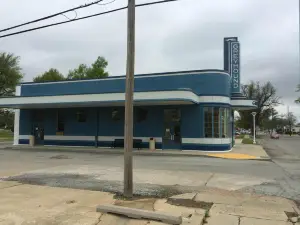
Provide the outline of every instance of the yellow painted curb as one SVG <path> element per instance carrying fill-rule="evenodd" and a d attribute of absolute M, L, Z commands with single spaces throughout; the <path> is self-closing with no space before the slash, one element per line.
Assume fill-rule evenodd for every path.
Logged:
<path fill-rule="evenodd" d="M 206 154 L 209 156 L 222 158 L 231 159 L 257 159 L 257 157 L 252 155 L 245 154 L 235 153 L 213 153 L 209 154 Z"/>

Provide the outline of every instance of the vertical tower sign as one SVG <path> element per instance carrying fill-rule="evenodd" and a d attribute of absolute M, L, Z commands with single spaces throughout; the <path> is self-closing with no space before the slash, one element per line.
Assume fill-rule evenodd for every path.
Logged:
<path fill-rule="evenodd" d="M 224 38 L 224 70 L 228 72 L 231 76 L 231 92 L 234 93 L 240 93 L 240 44 L 237 37 L 227 37 L 229 38 Z"/>

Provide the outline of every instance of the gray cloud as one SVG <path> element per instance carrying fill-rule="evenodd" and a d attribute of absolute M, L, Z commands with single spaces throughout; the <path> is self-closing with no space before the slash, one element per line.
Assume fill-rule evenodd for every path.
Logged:
<path fill-rule="evenodd" d="M 221 0 L 204 1 L 194 0 L 181 0 L 181 1 L 142 8 L 137 8 L 136 17 L 136 73 L 145 73 L 169 71 L 214 68 L 219 69 L 223 67 L 223 37 L 228 36 L 238 36 L 241 43 L 241 54 L 242 82 L 248 82 L 249 80 L 270 81 L 278 88 L 278 93 L 286 104 L 291 105 L 297 114 L 298 107 L 292 102 L 298 95 L 293 91 L 300 78 L 299 72 L 298 9 L 298 0 L 289 0 L 289 4 L 282 0 L 229 0 L 225 1 Z M 118 75 L 125 74 L 126 58 L 126 11 L 116 13 L 82 21 L 3 39 L 0 39 L 0 51 L 12 52 L 21 56 L 26 81 L 52 67 L 57 68 L 64 73 L 81 63 L 91 64 L 99 54 L 108 59 L 109 63 L 108 69 L 111 75 Z M 37 18 L 45 15 L 91 1 L 91 0 L 60 0 L 45 1 L 31 0 L 24 1 L 10 0 L 2 3 L 0 10 L 0 28 Z M 105 6 L 95 6 L 78 12 L 79 16 L 83 16 L 126 5 L 127 0 L 116 0 L 115 3 Z M 58 17 L 49 22 L 64 21 L 65 17 Z M 137 0 L 137 4 L 155 1 L 153 0 Z M 72 13 L 67 15 L 73 17 Z M 49 21 L 41 23 L 45 24 Z"/>

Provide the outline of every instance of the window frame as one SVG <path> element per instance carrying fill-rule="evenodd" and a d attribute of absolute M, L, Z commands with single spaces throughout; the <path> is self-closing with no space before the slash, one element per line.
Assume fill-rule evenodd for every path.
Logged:
<path fill-rule="evenodd" d="M 62 112 L 61 110 L 57 110 L 56 115 L 56 132 L 64 132 L 65 130 L 65 123 L 63 115 L 62 117 Z M 60 125 L 62 125 L 63 129 L 60 129 Z"/>
<path fill-rule="evenodd" d="M 76 121 L 79 123 L 86 123 L 87 121 L 87 114 L 86 110 L 82 109 L 78 110 L 76 112 Z M 81 119 L 83 118 L 83 120 L 80 120 L 80 115 L 81 116 L 83 116 Z"/>
<path fill-rule="evenodd" d="M 228 107 L 220 106 L 213 106 L 205 105 L 207 106 L 203 106 L 203 134 L 204 138 L 216 138 L 222 139 L 231 137 L 230 130 L 231 124 L 230 120 L 230 116 L 231 108 L 227 106 Z M 211 124 L 211 134 L 207 137 L 206 137 L 207 129 L 207 124 L 210 124 Z M 210 110 L 209 111 L 208 115 L 211 114 L 211 122 L 209 123 L 209 119 L 207 120 L 206 121 L 206 117 L 207 115 L 206 110 Z M 218 126 L 218 133 L 219 133 L 218 137 L 215 137 L 215 131 L 216 133 L 215 127 Z M 216 117 L 218 120 L 216 123 L 215 119 L 215 110 L 218 110 L 218 116 Z M 222 135 L 226 134 L 225 135 L 225 136 Z M 224 124 L 227 123 L 226 125 Z M 227 130 L 222 130 L 225 129 Z"/>

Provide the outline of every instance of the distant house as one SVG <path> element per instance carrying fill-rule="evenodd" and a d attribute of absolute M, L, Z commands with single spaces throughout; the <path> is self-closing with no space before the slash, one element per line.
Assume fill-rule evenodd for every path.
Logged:
<path fill-rule="evenodd" d="M 294 132 L 299 133 L 300 131 L 300 123 L 299 123 L 293 127 L 292 130 Z"/>

